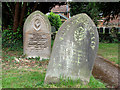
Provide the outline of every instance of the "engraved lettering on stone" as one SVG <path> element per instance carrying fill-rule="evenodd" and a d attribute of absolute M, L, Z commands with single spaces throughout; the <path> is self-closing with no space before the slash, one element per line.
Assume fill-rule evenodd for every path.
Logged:
<path fill-rule="evenodd" d="M 90 45 L 92 49 L 94 49 L 96 44 L 95 41 L 95 35 L 92 29 L 90 27 L 90 32 L 91 40 L 91 44 Z"/>
<path fill-rule="evenodd" d="M 71 66 L 71 61 L 73 58 L 72 59 L 73 53 L 74 43 L 69 41 L 67 41 L 65 46 L 63 45 L 61 45 L 60 50 L 60 55 L 61 53 L 60 60 L 60 61 L 65 60 L 66 60 L 67 64 L 66 62 L 67 67 L 67 71 L 70 64 Z M 68 47 L 69 47 L 69 48 L 68 49 Z M 66 48 L 66 49 L 65 50 L 65 48 Z"/>
<path fill-rule="evenodd" d="M 32 35 L 32 33 L 29 35 L 33 36 L 29 39 L 28 46 L 28 47 L 32 47 L 36 49 L 37 50 L 42 50 L 46 48 L 47 48 L 47 40 L 48 42 L 47 38 L 45 34 L 33 33 Z"/>

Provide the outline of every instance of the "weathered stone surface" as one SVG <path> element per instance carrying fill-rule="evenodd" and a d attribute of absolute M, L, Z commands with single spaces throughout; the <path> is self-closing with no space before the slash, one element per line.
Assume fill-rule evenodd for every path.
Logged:
<path fill-rule="evenodd" d="M 95 25 L 91 19 L 90 20 L 89 16 L 83 13 L 84 14 L 79 14 L 67 20 L 60 28 L 57 34 L 55 39 L 51 56 L 50 61 L 48 66 L 46 75 L 45 79 L 45 83 L 54 83 L 59 82 L 60 77 L 66 78 L 70 77 L 73 80 L 80 79 L 84 82 L 89 82 L 89 79 L 91 75 L 91 73 L 96 55 L 99 42 L 99 39 L 97 29 Z"/>
<path fill-rule="evenodd" d="M 40 57 L 40 59 L 44 59 L 42 58 L 46 59 L 50 57 L 51 45 L 51 36 L 50 31 L 51 33 L 51 27 L 49 22 L 47 18 L 44 14 L 39 11 L 36 11 L 34 12 L 28 16 L 28 17 L 25 22 L 24 27 L 24 34 L 23 32 L 24 38 L 23 37 L 24 43 L 24 53 L 26 56 L 31 58 L 32 57 Z"/>

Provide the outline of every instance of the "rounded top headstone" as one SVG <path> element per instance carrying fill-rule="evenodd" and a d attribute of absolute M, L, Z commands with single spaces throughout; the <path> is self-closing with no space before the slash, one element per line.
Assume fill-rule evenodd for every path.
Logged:
<path fill-rule="evenodd" d="M 65 22 L 62 25 L 59 29 L 56 36 L 53 47 L 52 52 L 48 66 L 46 75 L 45 79 L 45 83 L 55 83 L 59 81 L 60 77 L 60 76 L 68 78 L 69 77 L 73 80 L 79 79 L 85 82 L 88 82 L 90 77 L 94 62 L 95 58 L 96 58 L 97 50 L 99 42 L 99 38 L 98 34 L 97 29 L 94 23 L 87 14 L 83 13 L 74 16 L 70 18 Z"/>

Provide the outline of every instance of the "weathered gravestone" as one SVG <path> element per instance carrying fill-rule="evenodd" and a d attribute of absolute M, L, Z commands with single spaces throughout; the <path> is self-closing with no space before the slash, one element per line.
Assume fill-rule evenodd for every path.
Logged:
<path fill-rule="evenodd" d="M 51 33 L 51 27 L 49 22 L 47 18 L 44 14 L 39 11 L 36 11 L 34 12 L 30 15 L 28 17 L 25 22 L 24 27 L 24 34 L 23 32 L 24 38 L 23 37 L 24 43 L 24 53 L 27 57 L 31 58 L 31 57 L 35 58 L 36 57 L 40 57 L 40 59 L 44 59 L 42 58 L 46 59 L 50 57 L 51 45 L 51 36 L 50 31 Z"/>
<path fill-rule="evenodd" d="M 99 39 L 97 29 L 95 25 L 88 15 L 84 14 L 79 14 L 75 16 L 74 16 L 66 21 L 59 29 L 55 39 L 51 56 L 50 61 L 48 65 L 45 81 L 46 84 L 51 83 L 55 83 L 59 82 L 60 77 L 65 78 L 63 79 L 69 78 L 73 80 L 75 80 L 79 79 L 84 82 L 84 83 L 89 82 L 89 78 L 90 78 L 94 62 L 97 52 L 98 45 L 99 43 Z"/>

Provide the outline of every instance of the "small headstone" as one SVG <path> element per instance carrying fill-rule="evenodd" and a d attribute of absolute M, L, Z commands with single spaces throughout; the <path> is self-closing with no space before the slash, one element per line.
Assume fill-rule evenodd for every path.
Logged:
<path fill-rule="evenodd" d="M 31 58 L 31 57 L 35 58 L 36 57 L 40 57 L 40 59 L 46 59 L 50 57 L 51 45 L 51 36 L 50 31 L 51 33 L 51 27 L 49 22 L 47 18 L 44 14 L 39 11 L 36 11 L 34 12 L 28 16 L 28 17 L 25 22 L 24 27 L 24 34 L 23 32 L 24 38 L 23 37 L 24 43 L 24 55 L 25 53 L 26 57 Z"/>
<path fill-rule="evenodd" d="M 56 29 L 53 25 L 51 28 L 51 37 L 53 41 L 55 38 L 56 33 Z"/>
<path fill-rule="evenodd" d="M 45 83 L 47 84 L 52 83 L 58 83 L 61 76 L 63 79 L 69 78 L 73 80 L 75 80 L 79 79 L 85 83 L 89 82 L 95 58 L 96 58 L 97 50 L 99 42 L 99 38 L 96 26 L 95 25 L 88 15 L 84 14 L 79 14 L 75 16 L 74 16 L 66 21 L 59 29 L 55 39 L 54 43 L 50 60 L 47 70 L 45 79 Z"/>
<path fill-rule="evenodd" d="M 51 28 L 51 32 L 54 33 L 56 32 L 56 29 L 53 25 Z"/>

